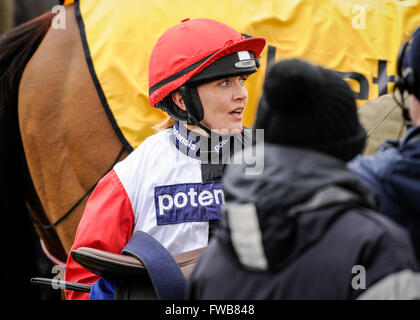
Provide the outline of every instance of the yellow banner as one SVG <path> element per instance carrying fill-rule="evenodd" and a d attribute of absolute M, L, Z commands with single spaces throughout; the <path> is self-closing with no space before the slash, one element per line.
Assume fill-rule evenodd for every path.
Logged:
<path fill-rule="evenodd" d="M 223 1 L 205 0 L 196 1 L 188 0 L 114 0 L 86 1 L 80 0 L 80 10 L 93 67 L 107 103 L 123 135 L 134 149 L 148 136 L 153 133 L 151 126 L 163 120 L 166 115 L 148 104 L 148 62 L 152 48 L 162 33 L 185 18 L 211 18 L 226 23 L 246 35 L 266 37 L 268 45 L 260 58 L 261 69 L 247 80 L 249 100 L 244 116 L 244 125 L 252 126 L 267 66 L 274 61 L 285 58 L 298 57 L 335 70 L 347 80 L 355 94 L 358 105 L 391 91 L 395 80 L 396 58 L 400 44 L 420 23 L 420 5 L 418 0 L 299 0 L 277 1 L 251 0 L 227 0 Z"/>

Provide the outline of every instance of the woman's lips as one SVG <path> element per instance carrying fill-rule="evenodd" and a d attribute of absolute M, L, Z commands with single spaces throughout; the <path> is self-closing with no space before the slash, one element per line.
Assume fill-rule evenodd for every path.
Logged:
<path fill-rule="evenodd" d="M 243 108 L 241 107 L 239 108 L 237 108 L 228 114 L 230 115 L 236 119 L 238 120 L 242 120 L 243 116 Z"/>

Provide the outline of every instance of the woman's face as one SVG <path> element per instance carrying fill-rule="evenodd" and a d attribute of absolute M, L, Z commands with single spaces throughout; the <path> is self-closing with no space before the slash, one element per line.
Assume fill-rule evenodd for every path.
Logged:
<path fill-rule="evenodd" d="M 210 129 L 215 130 L 222 134 L 229 134 L 237 133 L 242 130 L 242 124 L 243 112 L 248 100 L 248 93 L 244 85 L 247 76 L 236 76 L 234 77 L 226 78 L 199 85 L 197 88 L 198 92 L 204 111 L 204 117 L 201 123 Z"/>

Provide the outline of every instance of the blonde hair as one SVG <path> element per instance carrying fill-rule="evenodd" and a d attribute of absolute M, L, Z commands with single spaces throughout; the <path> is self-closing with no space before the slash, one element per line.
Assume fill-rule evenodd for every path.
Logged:
<path fill-rule="evenodd" d="M 166 129 L 171 128 L 175 125 L 176 121 L 174 118 L 170 117 L 166 119 L 154 126 L 153 125 L 153 129 L 157 131 L 158 132 Z"/>

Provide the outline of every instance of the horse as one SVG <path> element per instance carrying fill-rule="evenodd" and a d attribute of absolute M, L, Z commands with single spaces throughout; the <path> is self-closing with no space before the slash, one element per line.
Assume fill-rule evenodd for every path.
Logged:
<path fill-rule="evenodd" d="M 48 252 L 57 259 L 57 263 L 64 263 L 73 240 L 75 231 L 82 214 L 88 195 L 99 179 L 118 161 L 126 157 L 128 153 L 113 130 L 97 95 L 84 57 L 82 45 L 74 16 L 74 6 L 66 6 L 67 30 L 56 30 L 50 28 L 54 14 L 49 12 L 14 29 L 3 36 L 0 41 L 0 145 L 1 157 L 0 173 L 2 218 L 6 231 L 3 243 L 7 244 L 7 258 L 11 268 L 3 273 L 10 292 L 31 292 L 29 278 L 39 274 L 36 265 L 29 263 L 36 260 L 37 234 L 48 245 Z M 38 234 L 32 230 L 34 224 Z"/>
<path fill-rule="evenodd" d="M 35 261 L 39 261 L 41 246 L 55 264 L 64 264 L 74 239 L 74 235 L 89 196 L 98 181 L 119 161 L 125 158 L 132 150 L 122 141 L 110 120 L 96 89 L 96 84 L 90 72 L 73 5 L 65 5 L 66 29 L 50 28 L 55 15 L 49 12 L 11 30 L 0 38 L 0 199 L 3 221 L 6 228 L 4 243 L 8 244 L 7 258 L 11 268 L 5 271 L 4 281 L 10 284 L 9 291 L 21 294 L 30 284 L 29 278 L 39 272 Z M 270 46 L 266 53 L 263 70 L 276 56 L 276 47 Z M 261 26 L 255 20 L 252 25 L 255 30 L 263 30 L 264 23 L 270 23 L 270 19 L 262 19 Z M 366 90 L 364 81 L 358 96 L 363 96 Z M 354 76 L 352 72 L 345 72 L 343 76 Z M 287 17 L 290 12 L 283 12 Z M 43 241 L 39 245 L 38 238 Z M 258 81 L 262 82 L 262 75 Z"/>
<path fill-rule="evenodd" d="M 398 91 L 384 95 L 365 103 L 358 108 L 358 114 L 361 122 L 367 133 L 367 141 L 366 146 L 363 152 L 364 155 L 373 155 L 382 142 L 386 140 L 400 140 L 406 131 L 406 124 L 403 118 L 401 109 L 399 103 L 401 103 L 401 97 Z"/>

